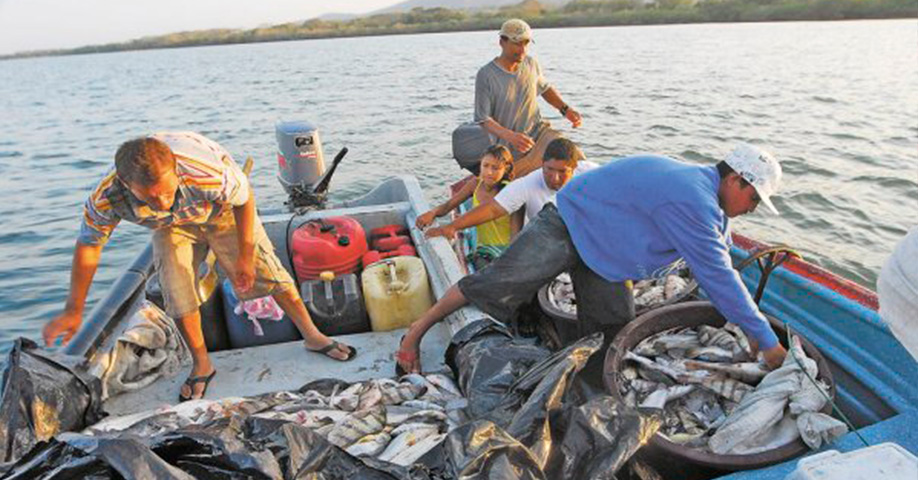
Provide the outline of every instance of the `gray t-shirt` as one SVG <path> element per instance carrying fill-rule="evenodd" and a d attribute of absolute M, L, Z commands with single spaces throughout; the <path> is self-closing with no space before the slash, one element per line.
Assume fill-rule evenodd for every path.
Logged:
<path fill-rule="evenodd" d="M 551 86 L 544 77 L 540 66 L 534 58 L 527 56 L 523 60 L 516 72 L 512 73 L 505 70 L 493 60 L 480 69 L 476 77 L 474 122 L 481 123 L 489 117 L 505 128 L 527 134 L 534 139 L 548 123 L 542 120 L 538 105 L 537 99 Z M 519 154 L 511 148 L 516 158 Z M 510 147 L 506 142 L 499 142 Z"/>

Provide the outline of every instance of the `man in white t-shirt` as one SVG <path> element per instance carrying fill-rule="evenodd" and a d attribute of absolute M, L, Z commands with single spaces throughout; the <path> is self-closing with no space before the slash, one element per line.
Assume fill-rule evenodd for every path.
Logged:
<path fill-rule="evenodd" d="M 524 214 L 526 221 L 532 220 L 547 203 L 554 203 L 556 193 L 563 187 L 572 176 L 582 173 L 599 165 L 585 160 L 582 151 L 571 141 L 565 138 L 558 138 L 549 143 L 543 156 L 542 168 L 512 182 L 500 191 L 492 201 L 484 203 L 464 214 L 449 224 L 427 230 L 426 237 L 444 236 L 452 239 L 457 231 L 475 226 L 509 214 Z"/>

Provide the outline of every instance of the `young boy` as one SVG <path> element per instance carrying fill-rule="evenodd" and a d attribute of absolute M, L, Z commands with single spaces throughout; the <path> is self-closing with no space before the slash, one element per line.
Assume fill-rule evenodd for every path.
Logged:
<path fill-rule="evenodd" d="M 67 343 L 80 327 L 85 300 L 100 258 L 101 251 L 117 224 L 122 219 L 153 229 L 154 262 L 163 286 L 167 314 L 176 320 L 193 357 L 193 368 L 180 393 L 180 401 L 203 397 L 209 383 L 216 373 L 204 344 L 199 307 L 203 300 L 197 296 L 196 272 L 209 247 L 230 279 L 239 299 L 249 299 L 271 295 L 294 322 L 305 339 L 306 348 L 344 362 L 356 356 L 356 350 L 328 338 L 315 327 L 291 278 L 278 259 L 257 215 L 253 193 L 246 177 L 226 150 L 211 140 L 192 132 L 163 132 L 125 142 L 115 154 L 115 168 L 108 172 L 91 194 L 85 205 L 83 219 L 73 258 L 70 291 L 63 313 L 45 325 L 42 336 L 49 347 L 59 336 Z"/>

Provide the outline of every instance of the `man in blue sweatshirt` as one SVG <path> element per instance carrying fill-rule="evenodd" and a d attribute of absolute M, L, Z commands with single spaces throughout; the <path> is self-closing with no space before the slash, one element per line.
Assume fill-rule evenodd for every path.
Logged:
<path fill-rule="evenodd" d="M 499 259 L 486 269 L 461 279 L 434 306 L 411 326 L 396 357 L 401 368 L 409 372 L 420 370 L 418 350 L 421 338 L 432 325 L 469 302 L 500 321 L 508 321 L 522 303 L 529 300 L 538 289 L 564 271 L 571 272 L 578 301 L 578 319 L 581 336 L 602 330 L 608 343 L 617 331 L 634 317 L 633 299 L 626 280 L 643 278 L 682 257 L 686 260 L 694 276 L 726 319 L 740 326 L 758 346 L 770 367 L 780 366 L 786 353 L 732 266 L 729 251 L 728 219 L 754 211 L 760 202 L 777 215 L 770 198 L 778 189 L 783 171 L 772 155 L 754 146 L 742 144 L 715 166 L 699 166 L 656 155 L 629 156 L 573 178 L 557 195 L 557 208 L 548 204 Z"/>

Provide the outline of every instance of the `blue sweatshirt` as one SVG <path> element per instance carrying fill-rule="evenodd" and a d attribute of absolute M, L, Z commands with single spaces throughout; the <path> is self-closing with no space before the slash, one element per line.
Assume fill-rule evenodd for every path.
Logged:
<path fill-rule="evenodd" d="M 732 264 L 729 254 L 728 220 L 718 202 L 719 175 L 715 167 L 698 166 L 655 155 L 642 155 L 623 158 L 572 178 L 556 197 L 559 212 L 583 261 L 596 273 L 611 282 L 643 279 L 682 257 L 686 260 L 700 286 L 707 292 L 715 306 L 726 319 L 738 325 L 765 350 L 777 345 L 777 337 L 755 304 Z"/>

